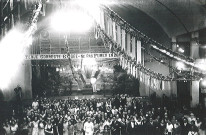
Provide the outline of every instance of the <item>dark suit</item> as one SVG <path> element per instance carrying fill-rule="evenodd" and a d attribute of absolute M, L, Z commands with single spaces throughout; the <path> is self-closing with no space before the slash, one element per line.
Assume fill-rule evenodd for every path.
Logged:
<path fill-rule="evenodd" d="M 127 131 L 129 135 L 136 135 L 137 134 L 136 131 L 136 127 L 135 122 L 129 122 L 128 125 Z"/>
<path fill-rule="evenodd" d="M 191 127 L 192 126 L 188 123 L 185 124 L 184 122 L 181 126 L 182 129 L 181 134 L 182 135 L 188 135 L 188 133 Z"/>

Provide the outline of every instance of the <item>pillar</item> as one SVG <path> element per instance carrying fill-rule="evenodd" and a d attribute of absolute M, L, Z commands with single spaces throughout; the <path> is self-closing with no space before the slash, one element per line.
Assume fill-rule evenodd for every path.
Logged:
<path fill-rule="evenodd" d="M 198 59 L 199 57 L 199 46 L 197 42 L 199 39 L 199 32 L 192 32 L 191 34 L 190 49 L 190 57 L 194 59 Z M 191 81 L 190 91 L 191 99 L 191 104 L 190 102 L 191 107 L 195 107 L 198 103 L 199 105 L 199 81 Z"/>
<path fill-rule="evenodd" d="M 196 107 L 199 103 L 199 81 L 191 81 L 190 92 L 191 96 L 192 100 L 191 98 L 191 104 L 190 102 L 191 107 Z"/>
<path fill-rule="evenodd" d="M 199 37 L 199 32 L 195 32 L 191 33 L 190 50 L 190 57 L 194 59 L 198 59 L 199 57 L 199 46 L 197 42 L 197 41 Z"/>
<path fill-rule="evenodd" d="M 173 94 L 177 96 L 177 81 L 170 81 L 171 89 L 171 94 Z M 175 52 L 176 52 L 177 48 L 177 41 L 176 37 L 172 37 L 172 51 Z M 176 61 L 172 60 L 171 59 L 171 63 L 170 63 L 172 67 L 176 67 Z M 173 72 L 172 76 L 175 77 Z M 169 71 L 172 72 L 172 70 Z"/>

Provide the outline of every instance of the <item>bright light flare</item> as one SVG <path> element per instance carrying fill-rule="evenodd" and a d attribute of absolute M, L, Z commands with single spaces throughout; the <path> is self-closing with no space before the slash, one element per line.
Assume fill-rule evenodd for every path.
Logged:
<path fill-rule="evenodd" d="M 66 10 L 61 10 L 57 12 L 52 16 L 51 21 L 51 27 L 57 31 L 64 32 L 69 32 L 80 33 L 88 31 L 92 26 L 93 24 L 93 19 L 86 13 L 77 9 L 72 9 L 68 10 L 64 9 Z"/>
<path fill-rule="evenodd" d="M 96 59 L 94 58 L 84 58 L 82 64 L 86 66 L 96 66 L 97 64 Z"/>
<path fill-rule="evenodd" d="M 100 6 L 101 4 L 105 4 L 106 1 L 94 0 L 76 0 L 76 4 L 77 4 L 90 14 L 97 22 L 98 23 L 100 23 L 100 18 L 101 20 L 100 15 Z"/>
<path fill-rule="evenodd" d="M 97 80 L 96 78 L 91 78 L 91 84 L 95 84 Z"/>
<path fill-rule="evenodd" d="M 7 35 L 1 40 L 0 45 L 0 64 L 1 62 L 0 71 L 0 88 L 3 89 L 7 88 L 12 82 L 12 78 L 13 80 L 16 76 L 20 76 L 18 74 L 19 68 L 22 63 L 23 62 L 26 51 L 26 49 L 31 43 L 31 37 L 27 37 L 27 35 L 23 33 L 16 29 L 12 29 L 14 30 L 9 31 Z"/>
<path fill-rule="evenodd" d="M 181 48 L 178 48 L 178 52 L 183 53 L 185 52 L 185 50 Z"/>
<path fill-rule="evenodd" d="M 176 66 L 178 70 L 182 70 L 185 69 L 185 64 L 182 62 L 178 61 L 176 64 Z"/>
<path fill-rule="evenodd" d="M 202 79 L 200 81 L 200 88 L 206 88 L 206 78 Z"/>

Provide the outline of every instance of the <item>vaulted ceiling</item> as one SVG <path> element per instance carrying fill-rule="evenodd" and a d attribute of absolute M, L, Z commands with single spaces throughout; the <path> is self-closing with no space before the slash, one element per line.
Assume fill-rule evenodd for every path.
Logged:
<path fill-rule="evenodd" d="M 206 0 L 98 0 L 108 4 L 105 5 L 109 7 L 118 14 L 125 20 L 132 25 L 142 32 L 160 43 L 167 44 L 171 41 L 171 37 L 180 35 L 206 28 Z M 68 0 L 60 0 L 58 1 L 54 0 L 50 0 L 50 3 L 56 3 L 64 1 L 70 1 Z"/>
<path fill-rule="evenodd" d="M 169 37 L 175 36 L 202 29 L 206 27 L 206 1 L 204 0 L 125 0 L 113 0 L 112 5 L 111 3 L 110 7 L 128 21 L 131 22 L 131 20 L 135 21 L 134 25 L 138 23 L 138 20 L 145 19 L 141 16 L 139 16 L 138 12 L 142 11 L 143 12 L 150 17 L 156 21 L 162 28 Z M 149 24 L 150 26 L 150 22 L 144 22 Z"/>

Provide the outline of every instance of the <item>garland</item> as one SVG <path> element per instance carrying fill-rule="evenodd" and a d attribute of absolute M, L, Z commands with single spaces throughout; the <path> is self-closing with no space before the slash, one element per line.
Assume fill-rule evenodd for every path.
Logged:
<path fill-rule="evenodd" d="M 134 66 L 140 71 L 148 75 L 149 75 L 154 78 L 161 80 L 171 80 L 172 78 L 168 76 L 163 76 L 162 74 L 158 73 L 155 72 L 148 68 L 147 68 L 141 64 L 136 62 L 136 60 L 134 59 L 122 50 L 121 51 L 121 47 L 117 45 L 117 43 L 106 35 L 106 33 L 104 33 L 104 31 L 99 27 L 101 26 L 97 26 L 97 32 L 99 32 L 99 36 L 103 39 L 105 47 L 110 48 L 110 52 L 111 51 L 117 55 L 119 56 L 123 56 L 127 61 L 131 62 L 133 66 Z"/>
<path fill-rule="evenodd" d="M 130 33 L 130 35 L 135 37 L 143 43 L 143 45 L 151 44 L 153 49 L 157 50 L 158 51 L 171 58 L 184 62 L 186 64 L 197 68 L 194 64 L 194 59 L 191 58 L 179 53 L 175 52 L 174 52 L 170 49 L 166 48 L 165 46 L 150 38 L 144 34 L 139 31 L 128 23 L 123 19 L 116 13 L 108 7 L 104 6 L 102 7 L 106 14 L 114 21 L 123 29 L 128 33 Z"/>

